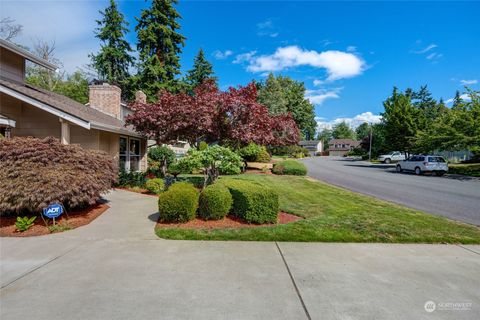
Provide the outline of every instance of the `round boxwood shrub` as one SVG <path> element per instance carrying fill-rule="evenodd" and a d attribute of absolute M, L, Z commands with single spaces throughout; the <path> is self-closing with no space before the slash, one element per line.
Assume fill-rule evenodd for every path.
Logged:
<path fill-rule="evenodd" d="M 233 200 L 228 188 L 221 184 L 214 184 L 205 188 L 200 194 L 198 216 L 206 220 L 218 220 L 223 219 L 227 215 L 230 210 L 232 206 Z"/>
<path fill-rule="evenodd" d="M 187 222 L 195 218 L 195 214 L 198 207 L 199 193 L 190 183 L 174 183 L 167 191 L 160 194 L 158 202 L 159 212 L 159 220 L 163 222 Z"/>
<path fill-rule="evenodd" d="M 274 164 L 272 171 L 274 174 L 283 175 L 294 175 L 303 176 L 307 174 L 307 169 L 303 163 L 293 160 L 286 160 Z"/>
<path fill-rule="evenodd" d="M 153 193 L 158 194 L 159 194 L 165 190 L 165 184 L 163 179 L 159 178 L 155 178 L 151 179 L 148 179 L 145 186 L 146 186 L 146 189 Z"/>
<path fill-rule="evenodd" d="M 68 209 L 94 204 L 101 196 L 111 188 L 117 177 L 117 167 L 114 158 L 103 152 L 84 149 L 77 145 L 64 145 L 58 140 L 52 137 L 41 139 L 29 137 L 17 137 L 10 139 L 0 139 L 0 213 L 39 213 L 45 207 L 55 202 L 61 203 Z"/>
<path fill-rule="evenodd" d="M 269 163 L 271 161 L 271 157 L 269 153 L 268 152 L 264 146 L 262 149 L 262 150 L 257 156 L 255 160 L 256 162 L 265 163 Z"/>
<path fill-rule="evenodd" d="M 232 211 L 234 215 L 250 223 L 260 224 L 265 223 L 276 223 L 278 218 L 279 204 L 279 199 L 278 195 L 274 190 L 258 184 L 247 181 L 236 179 L 224 179 L 219 181 L 219 183 L 225 185 L 229 190 L 233 199 Z"/>

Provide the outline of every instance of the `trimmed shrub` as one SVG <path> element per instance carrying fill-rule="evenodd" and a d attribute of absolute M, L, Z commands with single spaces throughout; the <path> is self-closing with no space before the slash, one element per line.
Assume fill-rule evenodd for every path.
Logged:
<path fill-rule="evenodd" d="M 274 164 L 272 171 L 274 174 L 283 175 L 294 175 L 303 176 L 307 174 L 307 169 L 303 163 L 293 160 L 286 160 Z"/>
<path fill-rule="evenodd" d="M 265 147 L 262 147 L 262 151 L 258 154 L 255 160 L 257 162 L 264 163 L 268 163 L 271 161 L 271 157 L 269 153 L 268 152 Z"/>
<path fill-rule="evenodd" d="M 259 155 L 262 151 L 262 146 L 256 144 L 252 142 L 238 150 L 238 154 L 245 160 L 243 161 L 253 162 L 258 160 L 255 159 L 257 159 Z"/>
<path fill-rule="evenodd" d="M 274 190 L 248 181 L 238 180 L 220 180 L 220 183 L 226 186 L 232 195 L 233 201 L 232 211 L 234 215 L 244 220 L 249 223 L 261 224 L 264 223 L 276 223 L 277 221 L 279 208 L 279 200 L 278 195 Z"/>
<path fill-rule="evenodd" d="M 198 150 L 201 151 L 202 151 L 208 148 L 208 145 L 205 141 L 201 141 L 198 146 Z"/>
<path fill-rule="evenodd" d="M 199 193 L 190 183 L 179 182 L 172 185 L 167 191 L 160 194 L 158 202 L 159 214 L 159 220 L 163 222 L 187 222 L 195 218 L 195 214 L 198 207 Z"/>
<path fill-rule="evenodd" d="M 164 179 L 158 178 L 153 178 L 155 179 L 151 179 L 147 180 L 146 185 L 146 189 L 153 193 L 158 194 L 162 193 L 165 189 L 165 184 L 163 180 Z"/>
<path fill-rule="evenodd" d="M 165 146 L 158 146 L 148 149 L 148 167 L 147 171 L 153 174 L 158 177 L 164 177 L 166 173 L 169 164 L 173 163 L 175 160 L 175 153 L 169 147 Z"/>
<path fill-rule="evenodd" d="M 0 213 L 18 213 L 27 212 L 38 213 L 45 207 L 55 202 L 61 203 L 68 209 L 94 204 L 101 196 L 111 188 L 117 176 L 117 166 L 112 157 L 102 152 L 84 149 L 77 145 L 62 145 L 59 140 L 52 137 L 41 139 L 29 137 L 17 137 L 10 139 L 0 139 Z"/>
<path fill-rule="evenodd" d="M 228 188 L 221 184 L 214 184 L 205 188 L 200 194 L 198 215 L 202 218 L 206 220 L 218 220 L 223 219 L 227 215 L 230 210 L 232 206 L 233 200 Z"/>

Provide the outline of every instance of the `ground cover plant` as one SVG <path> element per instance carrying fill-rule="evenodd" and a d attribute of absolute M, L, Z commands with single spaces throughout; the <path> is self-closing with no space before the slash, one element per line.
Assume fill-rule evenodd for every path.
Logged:
<path fill-rule="evenodd" d="M 478 227 L 453 221 L 352 192 L 303 177 L 248 174 L 238 176 L 222 177 L 219 181 L 232 179 L 249 181 L 274 189 L 279 195 L 279 207 L 281 211 L 294 214 L 306 218 L 299 221 L 287 224 L 253 228 L 208 230 L 204 229 L 197 230 L 174 228 L 159 228 L 155 230 L 159 237 L 171 239 L 224 240 L 265 241 L 311 241 L 334 242 L 375 242 L 410 243 L 480 243 L 480 231 Z"/>
<path fill-rule="evenodd" d="M 50 137 L 44 139 L 15 137 L 11 139 L 0 139 L 0 210 L 1 214 L 10 213 L 40 213 L 43 208 L 55 202 L 61 203 L 68 209 L 92 205 L 101 197 L 102 193 L 107 192 L 112 186 L 116 178 L 117 172 L 116 164 L 111 157 L 104 153 L 98 151 L 86 150 L 76 145 L 62 145 L 58 139 Z"/>

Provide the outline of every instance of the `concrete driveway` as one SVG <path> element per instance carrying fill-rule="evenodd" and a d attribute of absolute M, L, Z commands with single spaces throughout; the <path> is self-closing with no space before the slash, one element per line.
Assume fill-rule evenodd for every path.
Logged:
<path fill-rule="evenodd" d="M 313 157 L 302 160 L 308 169 L 308 175 L 335 185 L 382 199 L 398 203 L 409 207 L 456 220 L 480 226 L 480 179 L 456 175 L 447 175 L 443 177 L 438 177 L 429 175 L 419 176 L 408 173 L 399 174 L 395 172 L 395 165 L 372 164 L 365 161 L 354 161 L 338 157 Z"/>
<path fill-rule="evenodd" d="M 267 319 L 480 319 L 480 246 L 298 243 L 246 242 L 169 241 L 156 238 L 153 232 L 156 216 L 156 198 L 122 191 L 115 191 L 108 195 L 111 208 L 91 224 L 65 233 L 32 238 L 1 238 L 1 270 L 0 319 Z M 434 301 L 436 309 L 432 312 L 424 311 L 426 301 Z"/>

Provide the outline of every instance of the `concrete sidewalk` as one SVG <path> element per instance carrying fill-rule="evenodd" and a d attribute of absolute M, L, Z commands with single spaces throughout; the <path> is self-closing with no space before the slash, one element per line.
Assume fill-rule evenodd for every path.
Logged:
<path fill-rule="evenodd" d="M 1 270 L 0 319 L 266 319 L 480 319 L 480 246 L 357 244 L 242 242 L 171 241 L 156 239 L 153 232 L 155 208 L 156 198 L 120 191 L 110 193 L 111 209 L 89 225 L 61 234 L 32 238 L 1 238 Z M 425 311 L 424 305 L 428 301 L 436 302 L 436 310 L 430 313 Z M 453 308 L 450 303 L 461 303 L 462 310 L 439 310 Z"/>

